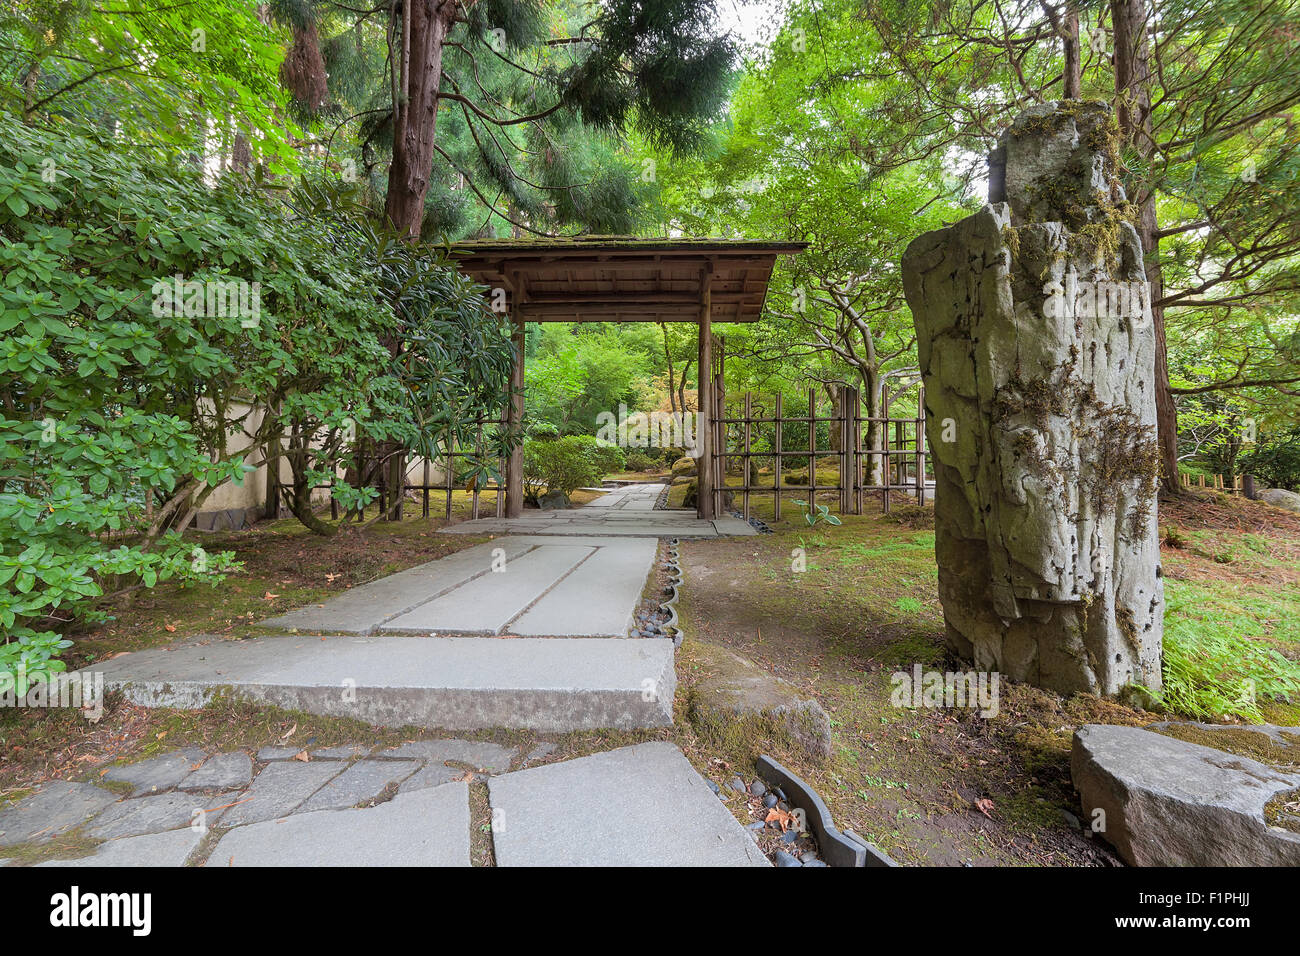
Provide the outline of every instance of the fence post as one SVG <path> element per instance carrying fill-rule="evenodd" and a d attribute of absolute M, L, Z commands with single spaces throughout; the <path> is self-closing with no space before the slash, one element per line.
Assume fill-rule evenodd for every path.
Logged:
<path fill-rule="evenodd" d="M 816 387 L 808 389 L 808 417 L 809 439 L 809 463 L 808 474 L 809 478 L 808 505 L 810 511 L 815 511 L 815 501 L 817 481 L 816 476 L 816 431 Z"/>
<path fill-rule="evenodd" d="M 926 471 L 925 462 L 926 441 L 925 426 L 925 411 L 924 407 L 925 393 L 924 385 L 918 385 L 917 403 L 915 455 L 916 475 L 916 497 L 918 505 L 924 505 L 926 493 L 925 478 Z"/>
<path fill-rule="evenodd" d="M 783 407 L 782 394 L 777 392 L 775 398 L 775 437 L 774 441 L 775 461 L 775 469 L 774 520 L 779 521 L 781 516 L 781 500 L 782 466 L 783 457 L 782 453 Z"/>
<path fill-rule="evenodd" d="M 751 391 L 746 391 L 744 398 L 743 451 L 742 460 L 743 476 L 742 483 L 742 498 L 743 502 L 742 515 L 747 522 L 750 518 L 750 486 L 751 464 L 750 452 L 752 407 L 752 395 Z"/>
<path fill-rule="evenodd" d="M 430 507 L 429 484 L 430 484 L 430 463 L 427 455 L 424 459 L 423 469 L 422 494 L 422 517 L 427 519 L 429 517 Z"/>
<path fill-rule="evenodd" d="M 852 424 L 854 499 L 854 514 L 862 515 L 863 511 L 863 460 L 861 397 L 861 391 L 855 387 L 852 394 Z"/>
<path fill-rule="evenodd" d="M 449 435 L 446 443 L 445 490 L 445 516 L 447 520 L 451 520 L 454 482 L 454 437 Z"/>
<path fill-rule="evenodd" d="M 891 396 L 887 387 L 881 386 L 881 405 L 880 414 L 882 419 L 880 433 L 883 438 L 881 451 L 882 503 L 882 513 L 890 513 L 890 492 L 892 464 L 891 459 L 890 413 L 891 401 Z"/>
<path fill-rule="evenodd" d="M 838 390 L 839 402 L 839 419 L 838 423 L 840 455 L 839 454 L 840 514 L 846 514 L 850 509 L 851 482 L 850 473 L 851 448 L 849 430 L 850 387 L 842 383 Z"/>

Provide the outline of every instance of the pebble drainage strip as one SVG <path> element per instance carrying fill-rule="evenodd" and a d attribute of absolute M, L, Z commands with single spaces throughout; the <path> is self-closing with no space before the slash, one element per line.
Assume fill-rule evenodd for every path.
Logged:
<path fill-rule="evenodd" d="M 675 648 L 680 646 L 682 637 L 675 605 L 678 599 L 678 588 L 682 582 L 682 573 L 678 563 L 679 557 L 677 551 L 679 540 L 674 538 L 667 546 L 666 558 L 657 563 L 657 572 L 668 575 L 668 582 L 660 589 L 667 599 L 660 601 L 653 595 L 642 599 L 636 612 L 635 621 L 629 636 L 636 638 L 673 638 Z"/>

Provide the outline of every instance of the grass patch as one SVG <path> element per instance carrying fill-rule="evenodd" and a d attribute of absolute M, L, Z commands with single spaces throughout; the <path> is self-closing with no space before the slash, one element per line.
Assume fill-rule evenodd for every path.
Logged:
<path fill-rule="evenodd" d="M 1263 639 L 1282 640 L 1295 646 L 1297 618 L 1274 619 L 1279 604 L 1293 603 L 1296 599 L 1281 597 L 1259 605 L 1249 596 L 1218 585 L 1167 582 L 1164 642 L 1164 685 L 1158 697 L 1165 706 L 1177 713 L 1201 719 L 1221 720 L 1236 717 L 1256 724 L 1265 720 L 1260 701 L 1300 701 L 1300 663 L 1289 659 Z M 1280 635 L 1269 625 L 1281 619 Z"/>

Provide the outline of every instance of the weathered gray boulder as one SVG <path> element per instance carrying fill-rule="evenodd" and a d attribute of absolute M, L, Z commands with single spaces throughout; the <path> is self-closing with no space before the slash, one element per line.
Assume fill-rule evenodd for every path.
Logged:
<path fill-rule="evenodd" d="M 904 288 L 913 314 L 926 393 L 926 427 L 936 473 L 935 512 L 939 589 L 951 648 L 980 667 L 1058 691 L 1116 694 L 1130 684 L 1159 688 L 1163 605 L 1156 512 L 1158 453 L 1155 439 L 1154 338 L 1140 244 L 1116 177 L 1113 113 L 1104 104 L 1048 103 L 1019 115 L 991 160 L 991 203 L 972 216 L 912 241 L 903 257 Z"/>
<path fill-rule="evenodd" d="M 1274 797 L 1300 787 L 1300 774 L 1281 771 L 1251 758 L 1134 727 L 1086 725 L 1075 733 L 1070 766 L 1074 784 L 1081 795 L 1085 826 L 1099 821 L 1098 833 L 1130 864 L 1141 866 L 1300 866 L 1300 833 L 1268 824 L 1264 808 Z M 1300 728 L 1277 728 L 1282 731 L 1300 732 Z"/>
<path fill-rule="evenodd" d="M 1300 494 L 1283 489 L 1269 488 L 1260 493 L 1260 499 L 1271 505 L 1293 512 L 1300 512 Z"/>

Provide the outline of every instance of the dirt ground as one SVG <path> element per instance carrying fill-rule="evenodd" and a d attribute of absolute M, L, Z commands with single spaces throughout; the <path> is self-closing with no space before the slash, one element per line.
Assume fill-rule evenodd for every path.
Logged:
<path fill-rule="evenodd" d="M 936 595 L 931 515 L 915 506 L 845 518 L 842 527 L 802 526 L 798 508 L 786 503 L 774 536 L 682 542 L 686 584 L 682 612 L 688 636 L 680 654 L 683 693 L 689 694 L 697 642 L 717 644 L 743 655 L 819 701 L 832 718 L 833 752 L 827 761 L 815 761 L 797 747 L 773 755 L 811 782 L 828 802 L 840 828 L 853 828 L 905 864 L 1118 866 L 1112 851 L 1081 828 L 1081 809 L 1069 775 L 1069 750 L 1074 729 L 1088 721 L 1139 725 L 1168 717 L 1085 696 L 1065 697 L 1003 680 L 999 714 L 987 719 L 972 711 L 893 707 L 890 675 L 919 663 L 924 669 L 965 670 L 944 648 L 942 614 Z M 1162 507 L 1163 557 L 1173 576 L 1214 594 L 1300 592 L 1300 519 L 1251 503 L 1206 494 Z M 745 751 L 772 742 L 694 739 L 701 763 L 743 764 L 754 757 Z M 1300 654 L 1284 619 L 1259 637 L 1295 660 Z M 1279 722 L 1295 722 L 1295 708 L 1280 703 L 1268 716 Z"/>

